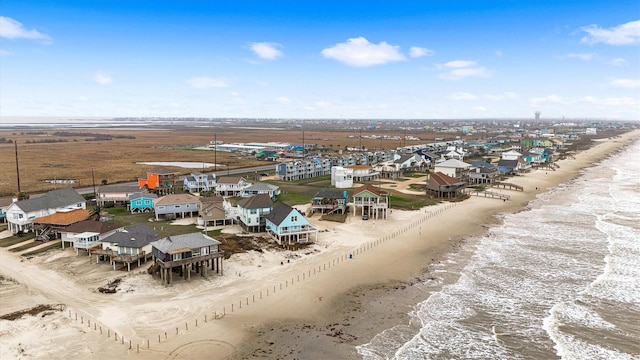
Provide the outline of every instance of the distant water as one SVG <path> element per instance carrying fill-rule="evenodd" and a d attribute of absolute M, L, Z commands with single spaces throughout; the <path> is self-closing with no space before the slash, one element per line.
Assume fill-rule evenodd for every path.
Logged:
<path fill-rule="evenodd" d="M 523 212 L 504 216 L 502 224 L 491 229 L 487 236 L 469 241 L 464 250 L 430 269 L 437 279 L 423 284 L 429 297 L 414 307 L 411 324 L 386 330 L 373 338 L 369 343 L 357 347 L 358 353 L 368 359 L 640 359 L 640 160 L 640 140 L 620 153 L 583 172 L 579 178 L 541 195 Z"/>

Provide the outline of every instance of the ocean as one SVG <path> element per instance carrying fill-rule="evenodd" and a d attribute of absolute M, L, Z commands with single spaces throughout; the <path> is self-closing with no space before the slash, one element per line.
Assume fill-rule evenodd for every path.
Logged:
<path fill-rule="evenodd" d="M 425 290 L 425 300 L 414 306 L 410 323 L 385 330 L 356 350 L 365 359 L 640 359 L 640 160 L 640 140 L 622 151 L 583 171 L 579 177 L 538 196 L 524 211 L 501 216 L 501 224 L 490 228 L 486 236 L 470 239 L 459 252 L 429 269 L 429 281 L 419 285 Z"/>

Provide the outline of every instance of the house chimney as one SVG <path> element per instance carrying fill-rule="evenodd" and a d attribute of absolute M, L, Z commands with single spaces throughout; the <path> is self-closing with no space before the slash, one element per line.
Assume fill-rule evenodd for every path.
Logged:
<path fill-rule="evenodd" d="M 16 203 L 18 200 L 18 198 L 12 198 L 12 203 Z"/>

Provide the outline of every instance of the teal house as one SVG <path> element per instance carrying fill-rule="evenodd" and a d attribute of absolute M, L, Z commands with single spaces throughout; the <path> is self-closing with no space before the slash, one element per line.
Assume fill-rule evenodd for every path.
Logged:
<path fill-rule="evenodd" d="M 284 203 L 278 203 L 266 217 L 265 227 L 268 234 L 280 245 L 304 244 L 312 242 L 317 240 L 318 229 L 309 223 L 309 221 L 296 209 Z M 315 235 L 314 239 L 311 238 Z"/>
<path fill-rule="evenodd" d="M 155 199 L 159 198 L 156 194 L 152 193 L 146 193 L 138 192 L 130 195 L 129 200 L 129 206 L 131 213 L 135 213 L 152 212 Z"/>

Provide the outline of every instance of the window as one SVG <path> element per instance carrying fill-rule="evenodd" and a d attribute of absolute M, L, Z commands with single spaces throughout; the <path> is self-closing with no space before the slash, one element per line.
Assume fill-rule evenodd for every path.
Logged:
<path fill-rule="evenodd" d="M 182 254 L 180 253 L 176 253 L 178 254 L 173 254 L 173 261 L 180 260 L 182 259 Z"/>
<path fill-rule="evenodd" d="M 180 208 L 180 205 L 174 205 L 174 208 Z"/>
<path fill-rule="evenodd" d="M 257 214 L 257 209 L 250 209 L 250 214 Z"/>
<path fill-rule="evenodd" d="M 297 222 L 297 216 L 292 216 L 291 219 L 292 222 Z"/>

